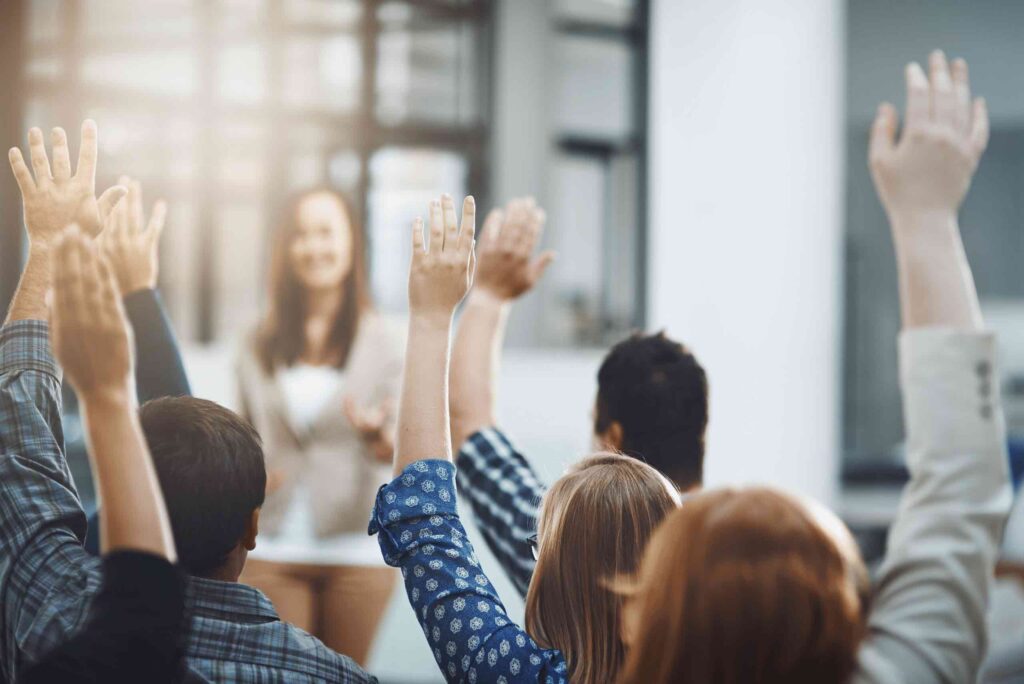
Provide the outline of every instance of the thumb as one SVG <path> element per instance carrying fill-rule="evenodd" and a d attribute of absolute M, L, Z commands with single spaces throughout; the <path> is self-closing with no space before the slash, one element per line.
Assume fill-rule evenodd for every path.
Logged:
<path fill-rule="evenodd" d="M 119 185 L 115 185 L 104 192 L 98 199 L 98 208 L 101 221 L 105 222 L 113 209 L 118 203 L 127 193 L 127 189 L 123 186 Z"/>
<path fill-rule="evenodd" d="M 533 282 L 537 282 L 544 274 L 548 268 L 557 258 L 557 253 L 549 250 L 542 253 L 535 261 L 531 268 Z"/>

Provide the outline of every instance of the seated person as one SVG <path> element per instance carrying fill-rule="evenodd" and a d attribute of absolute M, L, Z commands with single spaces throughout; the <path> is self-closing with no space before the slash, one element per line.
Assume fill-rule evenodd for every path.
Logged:
<path fill-rule="evenodd" d="M 402 568 L 408 595 L 444 675 L 451 681 L 496 682 L 499 675 L 511 681 L 572 681 L 582 684 L 606 683 L 613 679 L 625 656 L 617 622 L 622 600 L 603 585 L 606 579 L 635 571 L 646 542 L 660 521 L 679 504 L 679 492 L 661 473 L 635 458 L 602 452 L 582 461 L 552 486 L 542 505 L 539 528 L 542 538 L 556 540 L 542 547 L 527 602 L 527 632 L 510 623 L 503 607 L 482 569 L 457 515 L 448 426 L 446 386 L 449 335 L 453 311 L 469 285 L 475 214 L 472 197 L 464 202 L 462 231 L 457 225 L 453 200 L 447 196 L 432 205 L 430 251 L 423 251 L 422 221 L 414 229 L 414 255 L 410 278 L 410 316 L 406 368 L 401 395 L 394 472 L 397 478 L 379 491 L 370 530 L 377 533 L 385 561 Z M 498 670 L 483 663 L 496 661 L 500 655 L 506 665 Z M 429 460 L 441 453 L 445 460 Z"/>
<path fill-rule="evenodd" d="M 82 237 L 75 225 L 55 247 L 52 268 L 56 275 L 50 321 L 54 354 L 78 395 L 86 429 L 91 463 L 97 485 L 107 507 L 104 557 L 102 561 L 102 584 L 80 633 L 24 670 L 17 680 L 23 684 L 58 682 L 77 684 L 121 681 L 178 683 L 184 677 L 184 578 L 173 565 L 176 556 L 170 524 L 150 456 L 139 424 L 132 377 L 130 331 L 109 266 L 91 243 Z"/>
<path fill-rule="evenodd" d="M 607 590 L 623 602 L 602 604 L 614 608 L 627 649 L 623 670 L 592 678 L 584 660 L 570 658 L 571 636 L 591 628 L 592 614 L 563 612 L 565 645 L 554 643 L 543 627 L 524 630 L 511 623 L 479 564 L 459 519 L 452 488 L 445 377 L 451 315 L 472 279 L 472 220 L 459 231 L 448 199 L 443 224 L 432 215 L 430 249 L 425 252 L 419 224 L 414 229 L 414 254 L 410 277 L 410 335 L 395 454 L 395 480 L 381 489 L 369 524 L 389 562 L 402 568 L 409 597 L 444 675 L 450 682 L 618 682 L 668 684 L 682 681 L 747 682 L 966 682 L 975 680 L 985 647 L 985 608 L 1000 536 L 1011 498 L 1005 453 L 1005 426 L 989 380 L 994 359 L 994 339 L 980 330 L 980 310 L 960 239 L 955 215 L 988 137 L 984 103 L 971 110 L 965 63 L 956 61 L 951 75 L 941 54 L 933 55 L 931 86 L 916 65 L 909 70 L 908 130 L 899 146 L 893 143 L 895 120 L 891 107 L 882 108 L 872 137 L 873 166 L 897 245 L 904 326 L 900 356 L 911 478 L 880 577 L 872 589 L 854 540 L 839 520 L 822 506 L 769 489 L 720 490 L 697 495 L 669 514 L 652 539 L 638 572 L 608 578 Z M 549 506 L 560 520 L 584 518 L 587 502 L 620 498 L 616 487 L 588 487 L 566 501 L 555 501 L 558 483 L 542 504 L 536 587 L 545 585 L 545 554 L 581 554 L 603 539 L 643 534 L 623 506 L 620 526 L 579 523 L 573 536 L 546 525 Z"/>
<path fill-rule="evenodd" d="M 526 596 L 536 561 L 527 539 L 537 532 L 538 508 L 546 489 L 526 459 L 497 426 L 494 407 L 496 378 L 510 303 L 533 288 L 555 256 L 549 251 L 532 258 L 544 225 L 544 213 L 530 200 L 513 200 L 504 212 L 493 210 L 486 218 L 478 246 L 475 282 L 461 314 L 453 349 L 450 397 L 453 445 L 461 445 L 457 458 L 459 491 L 469 499 L 482 536 L 522 596 Z M 705 439 L 708 416 L 708 388 L 705 373 L 692 352 L 660 333 L 651 335 L 633 335 L 611 349 L 599 369 L 593 440 L 596 448 L 624 453 L 642 460 L 666 475 L 682 493 L 702 486 Z"/>
<path fill-rule="evenodd" d="M 950 68 L 940 51 L 930 57 L 931 81 L 916 63 L 907 68 L 907 108 L 903 134 L 896 143 L 897 114 L 891 105 L 882 105 L 872 128 L 869 156 L 874 181 L 890 221 L 897 258 L 902 321 L 899 355 L 910 479 L 890 533 L 886 557 L 872 588 L 865 585 L 866 570 L 851 536 L 839 520 L 821 506 L 766 488 L 725 489 L 695 495 L 669 517 L 652 539 L 638 575 L 619 584 L 627 599 L 622 630 L 630 647 L 620 684 L 787 682 L 930 683 L 976 681 L 987 643 L 986 612 L 1000 540 L 1012 499 L 1006 455 L 1006 431 L 998 392 L 991 381 L 996 354 L 994 335 L 984 331 L 978 299 L 961 240 L 957 213 L 989 136 L 984 101 L 971 102 L 966 62 L 957 59 Z"/>
<path fill-rule="evenodd" d="M 9 155 L 22 195 L 30 245 L 27 264 L 0 339 L 0 482 L 0 579 L 0 675 L 11 681 L 20 669 L 67 640 L 85 622 L 89 603 L 100 589 L 100 561 L 84 551 L 85 517 L 64 458 L 60 406 L 60 371 L 50 354 L 45 293 L 50 284 L 49 254 L 58 233 L 68 224 L 76 221 L 88 235 L 97 235 L 113 204 L 110 191 L 95 199 L 96 124 L 85 122 L 77 173 L 71 175 L 66 136 L 58 129 L 54 133 L 52 175 L 39 129 L 29 131 L 34 177 L 16 148 Z M 237 415 L 211 402 L 184 397 L 155 400 L 142 407 L 140 420 L 164 496 L 182 569 L 186 572 L 185 610 L 189 625 L 185 647 L 187 667 L 212 681 L 374 681 L 351 660 L 332 651 L 308 634 L 280 621 L 270 602 L 257 590 L 236 583 L 248 551 L 254 546 L 266 478 L 259 436 Z"/>

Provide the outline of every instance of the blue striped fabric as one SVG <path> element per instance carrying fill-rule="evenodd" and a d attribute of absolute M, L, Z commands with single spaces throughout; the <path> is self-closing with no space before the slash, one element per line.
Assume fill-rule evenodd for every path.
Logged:
<path fill-rule="evenodd" d="M 536 532 L 539 506 L 546 489 L 526 459 L 498 428 L 489 428 L 475 433 L 469 437 L 460 450 L 457 459 L 459 493 L 471 503 L 475 521 L 486 543 L 521 595 L 525 597 L 535 566 L 532 549 L 526 539 Z"/>

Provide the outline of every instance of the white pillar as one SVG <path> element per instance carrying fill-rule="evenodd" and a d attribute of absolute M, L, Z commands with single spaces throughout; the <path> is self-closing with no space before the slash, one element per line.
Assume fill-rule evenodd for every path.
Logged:
<path fill-rule="evenodd" d="M 772 483 L 832 502 L 837 488 L 840 414 L 839 360 L 841 208 L 843 162 L 842 95 L 843 16 L 841 0 L 654 0 L 652 16 L 650 146 L 649 328 L 663 327 L 693 348 L 708 371 L 711 385 L 711 410 L 707 472 L 709 484 Z"/>

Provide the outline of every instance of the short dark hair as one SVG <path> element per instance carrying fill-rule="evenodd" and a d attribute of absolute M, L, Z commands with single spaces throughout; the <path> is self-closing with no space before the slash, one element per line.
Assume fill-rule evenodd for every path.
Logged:
<path fill-rule="evenodd" d="M 705 372 L 694 356 L 683 345 L 668 338 L 663 332 L 651 335 L 635 334 L 613 347 L 604 360 L 598 374 L 598 393 L 595 417 L 595 433 L 602 434 L 616 421 L 622 428 L 622 452 L 646 462 L 663 473 L 683 490 L 702 483 L 706 430 L 708 419 L 708 386 Z"/>
<path fill-rule="evenodd" d="M 153 460 L 168 511 L 180 564 L 189 574 L 203 576 L 221 567 L 242 538 L 254 510 L 262 506 L 265 497 L 266 473 L 261 439 L 253 427 L 235 413 L 211 401 L 189 397 L 166 397 L 147 402 L 140 410 L 140 420 Z"/>

